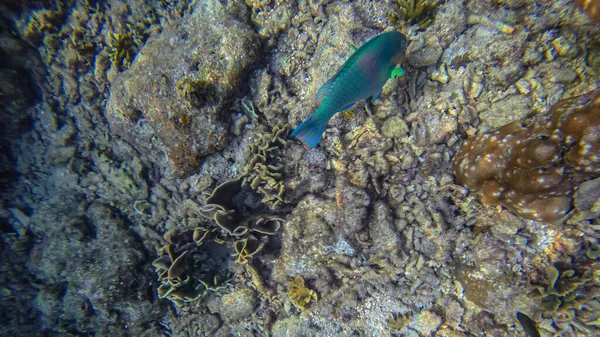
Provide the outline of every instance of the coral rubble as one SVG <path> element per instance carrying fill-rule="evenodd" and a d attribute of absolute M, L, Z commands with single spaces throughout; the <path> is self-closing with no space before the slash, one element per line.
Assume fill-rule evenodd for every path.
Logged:
<path fill-rule="evenodd" d="M 580 96 L 563 100 L 554 105 L 548 113 L 510 123 L 493 132 L 483 134 L 465 141 L 456 157 L 453 171 L 458 183 L 477 193 L 482 203 L 490 205 L 502 205 L 525 218 L 549 222 L 557 221 L 564 217 L 571 208 L 573 190 L 580 182 L 600 175 L 600 90 Z"/>

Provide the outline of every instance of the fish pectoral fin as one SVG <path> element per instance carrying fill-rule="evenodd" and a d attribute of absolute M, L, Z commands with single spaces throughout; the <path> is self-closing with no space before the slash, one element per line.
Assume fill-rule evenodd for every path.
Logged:
<path fill-rule="evenodd" d="M 351 104 L 341 109 L 340 112 L 342 112 L 350 109 L 356 104 L 354 103 Z"/>
<path fill-rule="evenodd" d="M 391 74 L 391 78 L 401 77 L 405 75 L 405 71 L 400 67 L 395 67 L 397 68 L 394 68 Z"/>
<path fill-rule="evenodd" d="M 378 97 L 379 97 L 382 91 L 381 89 L 379 92 L 372 96 L 371 95 L 371 100 L 370 100 L 372 104 Z"/>
<path fill-rule="evenodd" d="M 322 85 L 318 90 L 315 97 L 315 101 L 317 104 L 321 104 L 326 96 L 327 96 L 329 89 L 332 87 L 333 83 L 335 77 L 334 77 Z"/>

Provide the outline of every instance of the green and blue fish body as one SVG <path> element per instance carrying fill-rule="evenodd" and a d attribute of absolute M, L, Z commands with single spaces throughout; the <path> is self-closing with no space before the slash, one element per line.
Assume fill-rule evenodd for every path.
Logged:
<path fill-rule="evenodd" d="M 380 34 L 369 41 L 355 51 L 331 79 L 319 88 L 316 97 L 317 103 L 320 103 L 320 107 L 294 130 L 291 135 L 299 137 L 314 148 L 320 140 L 330 118 L 337 113 L 351 108 L 357 101 L 371 97 L 373 101 L 377 98 L 387 80 L 391 77 L 403 75 L 404 71 L 396 66 L 406 47 L 407 41 L 404 35 L 395 31 Z"/>

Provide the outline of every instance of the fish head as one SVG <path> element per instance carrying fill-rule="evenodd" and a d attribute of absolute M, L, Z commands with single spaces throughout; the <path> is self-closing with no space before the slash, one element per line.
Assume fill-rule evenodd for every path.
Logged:
<path fill-rule="evenodd" d="M 407 40 L 405 36 L 401 33 L 396 31 L 392 31 L 387 33 L 386 34 L 386 46 L 389 50 L 389 54 L 391 55 L 391 59 L 394 64 L 398 63 L 403 55 L 407 45 Z"/>

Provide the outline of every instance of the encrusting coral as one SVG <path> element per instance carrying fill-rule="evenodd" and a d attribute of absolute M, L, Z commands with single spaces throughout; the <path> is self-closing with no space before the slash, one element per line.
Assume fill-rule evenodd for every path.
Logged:
<path fill-rule="evenodd" d="M 477 193 L 482 203 L 490 205 L 501 205 L 525 218 L 547 222 L 554 222 L 563 218 L 571 208 L 573 189 L 582 182 L 600 175 L 600 90 L 580 96 L 562 100 L 555 104 L 548 113 L 539 115 L 510 123 L 493 132 L 480 135 L 465 141 L 455 159 L 453 171 L 458 183 Z"/>

